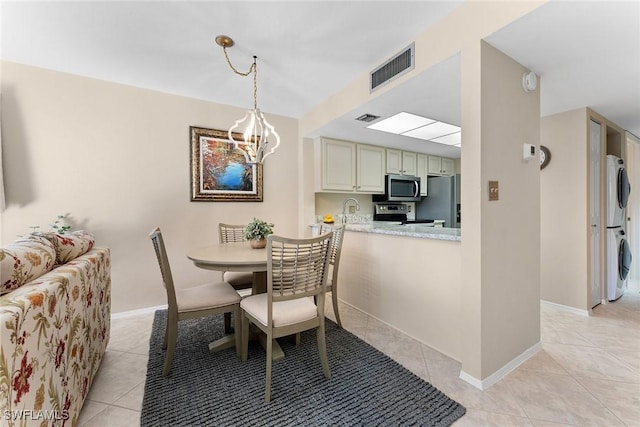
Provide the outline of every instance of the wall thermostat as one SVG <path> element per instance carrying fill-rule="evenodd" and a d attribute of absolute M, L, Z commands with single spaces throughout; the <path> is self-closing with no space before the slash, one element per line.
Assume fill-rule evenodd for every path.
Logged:
<path fill-rule="evenodd" d="M 536 153 L 536 149 L 535 145 L 525 143 L 524 145 L 523 143 L 523 158 L 524 160 L 528 160 L 534 157 Z"/>

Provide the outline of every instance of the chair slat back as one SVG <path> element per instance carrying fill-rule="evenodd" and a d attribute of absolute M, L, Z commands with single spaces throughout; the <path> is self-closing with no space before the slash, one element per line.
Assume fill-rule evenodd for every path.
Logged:
<path fill-rule="evenodd" d="M 170 310 L 177 310 L 177 305 L 174 284 L 167 253 L 165 247 L 161 231 L 159 227 L 156 227 L 150 234 L 150 235 L 154 248 L 161 272 L 162 277 L 168 300 L 168 306 Z"/>
<path fill-rule="evenodd" d="M 336 266 L 339 262 L 341 251 L 344 234 L 345 227 L 344 223 L 338 226 L 332 227 L 321 224 L 320 229 L 320 234 L 324 234 L 331 231 L 333 232 L 333 236 L 332 241 L 330 252 L 330 265 Z"/>
<path fill-rule="evenodd" d="M 268 270 L 267 280 L 268 296 L 270 300 L 275 301 L 287 300 L 322 294 L 326 285 L 332 234 L 330 232 L 317 237 L 302 239 L 293 239 L 269 234 L 267 240 Z"/>
<path fill-rule="evenodd" d="M 219 233 L 220 243 L 241 242 L 245 240 L 243 235 L 246 225 L 236 225 L 221 223 L 219 223 Z"/>

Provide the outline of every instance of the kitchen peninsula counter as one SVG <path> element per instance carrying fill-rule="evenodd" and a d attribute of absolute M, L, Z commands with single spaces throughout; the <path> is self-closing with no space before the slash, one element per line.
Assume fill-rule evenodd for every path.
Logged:
<path fill-rule="evenodd" d="M 368 223 L 347 223 L 338 273 L 338 298 L 343 302 L 443 353 L 456 360 L 460 360 L 461 274 L 461 241 L 459 229 L 429 227 L 424 224 L 405 224 L 373 221 Z"/>
<path fill-rule="evenodd" d="M 349 231 L 390 235 L 403 236 L 426 239 L 430 239 L 454 241 L 461 241 L 460 229 L 456 228 L 435 227 L 424 224 L 403 224 L 396 222 L 373 221 L 368 223 L 347 223 L 345 229 Z"/>

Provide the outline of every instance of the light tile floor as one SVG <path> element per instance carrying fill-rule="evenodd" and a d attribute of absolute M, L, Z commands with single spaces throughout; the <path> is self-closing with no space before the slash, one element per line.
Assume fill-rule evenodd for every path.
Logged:
<path fill-rule="evenodd" d="M 483 392 L 459 379 L 460 363 L 394 330 L 383 323 L 343 304 L 340 308 L 344 327 L 388 355 L 465 406 L 468 413 L 456 423 L 455 427 L 478 426 L 640 426 L 640 294 L 627 293 L 617 302 L 596 307 L 590 317 L 573 314 L 543 304 L 541 311 L 541 330 L 543 350 L 499 382 Z M 149 338 L 153 313 L 113 320 L 109 347 L 82 411 L 79 422 L 80 426 L 138 426 L 144 388 Z M 333 319 L 333 310 L 327 306 L 327 316 Z"/>

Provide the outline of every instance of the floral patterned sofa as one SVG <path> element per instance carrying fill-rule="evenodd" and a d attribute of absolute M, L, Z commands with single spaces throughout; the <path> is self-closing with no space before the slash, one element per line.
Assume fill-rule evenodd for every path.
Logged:
<path fill-rule="evenodd" d="M 0 249 L 0 426 L 75 426 L 93 379 L 98 369 L 108 343 L 110 326 L 110 249 L 93 247 L 94 237 L 84 231 L 64 235 L 48 233 L 26 236 Z"/>

